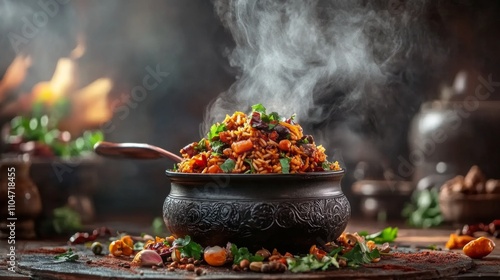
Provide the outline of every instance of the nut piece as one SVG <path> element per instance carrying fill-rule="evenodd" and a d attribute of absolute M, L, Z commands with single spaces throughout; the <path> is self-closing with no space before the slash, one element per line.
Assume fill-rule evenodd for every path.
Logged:
<path fill-rule="evenodd" d="M 490 179 L 486 182 L 485 191 L 486 193 L 493 194 L 500 194 L 500 180 Z"/>
<path fill-rule="evenodd" d="M 464 177 L 460 175 L 459 175 L 449 181 L 450 185 L 450 188 L 453 193 L 463 193 L 465 190 Z"/>
<path fill-rule="evenodd" d="M 260 272 L 262 268 L 263 264 L 263 262 L 251 262 L 249 265 L 250 270 L 254 271 L 255 272 Z"/>
<path fill-rule="evenodd" d="M 484 175 L 477 165 L 475 165 L 470 168 L 464 179 L 464 186 L 468 193 L 476 193 L 477 188 L 478 189 L 484 189 L 484 185 L 486 180 Z"/>
<path fill-rule="evenodd" d="M 271 254 L 267 249 L 263 248 L 259 250 L 254 254 L 257 255 L 258 255 L 264 258 L 264 260 L 265 260 L 271 256 Z"/>
<path fill-rule="evenodd" d="M 240 261 L 239 266 L 241 268 L 246 268 L 248 267 L 250 263 L 249 260 L 245 259 L 244 259 Z"/>
<path fill-rule="evenodd" d="M 205 270 L 201 268 L 197 268 L 195 271 L 195 272 L 197 276 L 201 276 L 206 274 L 206 271 Z"/>
<path fill-rule="evenodd" d="M 272 268 L 270 264 L 266 263 L 264 265 L 263 263 L 260 271 L 264 273 L 268 273 L 272 271 Z"/>
<path fill-rule="evenodd" d="M 350 233 L 347 233 L 345 236 L 347 244 L 351 246 L 357 245 L 356 244 L 358 241 L 357 237 L 354 235 Z"/>

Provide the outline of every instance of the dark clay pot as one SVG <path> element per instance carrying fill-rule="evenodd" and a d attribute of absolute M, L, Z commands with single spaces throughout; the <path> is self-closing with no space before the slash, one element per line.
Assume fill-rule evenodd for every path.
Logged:
<path fill-rule="evenodd" d="M 295 253 L 306 253 L 312 244 L 320 245 L 336 239 L 346 228 L 351 212 L 349 203 L 341 189 L 341 181 L 344 171 L 298 174 L 188 174 L 166 171 L 167 176 L 171 179 L 171 190 L 164 203 L 163 215 L 166 226 L 173 235 L 180 237 L 188 235 L 203 246 L 224 246 L 228 242 L 251 249 L 258 249 L 262 247 Z"/>

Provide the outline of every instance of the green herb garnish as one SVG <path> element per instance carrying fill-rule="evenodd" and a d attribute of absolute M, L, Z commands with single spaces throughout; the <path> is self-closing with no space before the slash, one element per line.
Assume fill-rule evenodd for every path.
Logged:
<path fill-rule="evenodd" d="M 292 273 L 306 272 L 319 269 L 324 270 L 328 269 L 332 265 L 337 268 L 339 268 L 339 265 L 336 258 L 337 257 L 325 256 L 322 260 L 318 260 L 313 254 L 309 254 L 303 257 L 287 258 L 288 268 Z"/>
<path fill-rule="evenodd" d="M 290 165 L 290 159 L 288 158 L 280 158 L 280 162 L 282 171 L 283 174 L 287 174 L 289 173 Z"/>
<path fill-rule="evenodd" d="M 442 216 L 439 204 L 439 191 L 435 188 L 431 188 L 429 189 L 417 189 L 413 191 L 411 197 L 411 201 L 404 206 L 402 213 L 403 217 L 407 218 L 406 222 L 411 226 L 416 227 L 424 228 L 428 228 L 440 225 L 443 221 L 443 216 Z"/>
<path fill-rule="evenodd" d="M 250 168 L 250 170 L 247 170 L 251 172 L 249 173 L 255 173 L 255 169 L 252 163 L 252 160 L 250 159 L 245 159 L 244 161 L 249 164 Z"/>
<path fill-rule="evenodd" d="M 378 244 L 382 244 L 386 242 L 392 242 L 397 238 L 398 228 L 396 227 L 388 227 L 380 231 L 372 234 L 368 234 L 368 232 L 364 231 L 362 231 L 358 232 L 359 235 L 364 237 L 366 241 L 370 241 L 369 240 L 373 241 Z"/>
<path fill-rule="evenodd" d="M 225 162 L 220 165 L 220 168 L 226 173 L 230 173 L 235 167 L 235 161 L 232 159 L 227 159 Z"/>
<path fill-rule="evenodd" d="M 198 151 L 199 152 L 206 151 L 205 138 L 203 138 L 199 141 L 198 142 L 196 146 L 194 146 L 194 150 Z"/>
<path fill-rule="evenodd" d="M 219 140 L 215 141 L 212 141 L 211 144 L 212 153 L 221 154 L 223 153 L 223 150 L 226 144 L 226 143 L 223 142 Z"/>
<path fill-rule="evenodd" d="M 251 262 L 258 261 L 263 261 L 264 258 L 262 256 L 258 255 L 251 254 L 248 249 L 249 248 L 244 247 L 238 248 L 235 244 L 231 244 L 230 250 L 232 255 L 233 255 L 233 262 L 234 264 L 238 264 L 243 260 L 245 259 Z"/>
<path fill-rule="evenodd" d="M 136 241 L 133 246 L 133 250 L 135 251 L 139 251 L 144 249 L 144 247 L 145 243 L 140 241 Z"/>
<path fill-rule="evenodd" d="M 179 250 L 181 254 L 181 257 L 191 257 L 197 260 L 201 259 L 201 254 L 202 256 L 203 249 L 201 245 L 191 240 L 191 236 L 187 235 L 183 238 L 178 238 L 173 242 L 173 246 Z"/>
<path fill-rule="evenodd" d="M 322 162 L 322 168 L 326 171 L 331 170 L 331 166 L 330 168 L 331 163 L 327 161 L 323 161 L 325 162 Z M 307 141 L 306 138 L 305 141 Z"/>
<path fill-rule="evenodd" d="M 251 108 L 252 108 L 252 112 L 257 112 L 263 114 L 267 113 L 266 112 L 266 109 L 262 104 L 258 103 L 259 104 L 252 105 Z"/>
<path fill-rule="evenodd" d="M 213 141 L 214 139 L 218 139 L 219 135 L 219 133 L 227 130 L 227 126 L 226 128 L 225 124 L 213 124 L 211 127 L 209 132 L 207 136 L 209 141 Z"/>
<path fill-rule="evenodd" d="M 78 231 L 83 228 L 80 215 L 78 212 L 67 206 L 62 206 L 64 207 L 55 208 L 53 211 L 52 226 L 56 233 L 61 233 L 65 232 Z"/>
<path fill-rule="evenodd" d="M 53 262 L 75 262 L 80 257 L 75 253 L 73 252 L 71 248 L 69 248 L 67 252 L 57 255 L 53 258 L 57 259 Z"/>
<path fill-rule="evenodd" d="M 151 227 L 153 235 L 160 236 L 164 234 L 165 232 L 165 224 L 162 217 L 155 217 L 152 222 Z"/>
<path fill-rule="evenodd" d="M 371 251 L 367 248 L 366 244 L 365 244 L 361 242 L 357 242 L 355 246 L 348 252 L 342 256 L 347 262 L 348 266 L 352 267 L 356 267 L 360 265 L 370 263 L 372 260 L 380 257 L 380 253 L 378 249 L 374 249 Z"/>

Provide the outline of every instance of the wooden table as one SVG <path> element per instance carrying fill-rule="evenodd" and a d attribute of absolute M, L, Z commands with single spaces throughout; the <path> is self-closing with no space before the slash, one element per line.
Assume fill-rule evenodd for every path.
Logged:
<path fill-rule="evenodd" d="M 24 266 L 15 273 L 10 272 L 6 270 L 9 250 L 7 240 L 0 240 L 2 244 L 0 247 L 0 278 L 5 279 L 41 279 L 43 278 L 30 277 L 30 274 L 40 277 L 41 274 L 31 274 L 28 259 L 34 256 L 22 253 L 35 249 L 43 247 L 49 248 L 54 247 L 60 247 L 66 245 L 67 238 L 59 239 L 43 240 L 16 240 L 16 257 L 20 264 Z M 414 229 L 408 228 L 401 224 L 394 223 L 390 226 L 399 226 L 399 234 L 395 243 L 399 248 L 406 247 L 416 249 L 429 247 L 431 245 L 443 248 L 450 234 L 454 232 L 453 227 L 444 227 L 437 229 Z M 485 279 L 500 279 L 500 241 L 493 239 L 498 244 L 493 253 L 481 260 L 469 260 L 472 264 L 471 268 L 452 277 L 460 279 L 480 278 Z M 133 219 L 129 218 L 122 221 L 118 218 L 107 220 L 115 222 L 101 222 L 89 227 L 106 226 L 110 227 L 114 229 L 134 233 L 147 232 L 149 229 L 149 224 L 141 223 L 140 219 Z M 335 274 L 332 272 L 330 275 L 326 274 L 308 274 L 294 275 L 288 274 L 284 276 L 276 274 L 269 275 L 263 274 L 240 274 L 230 279 L 342 279 L 338 277 L 339 273 Z M 388 224 L 381 224 L 360 220 L 352 220 L 348 226 L 347 231 L 352 232 L 366 230 L 370 232 L 375 232 L 384 228 Z M 400 275 L 385 271 L 377 277 L 370 279 L 394 279 L 409 278 Z M 63 277 L 66 279 L 79 279 L 78 274 L 72 276 Z M 159 279 L 157 278 L 148 278 L 147 275 L 135 275 L 148 279 Z M 206 279 L 217 279 L 214 274 Z M 173 279 L 168 276 L 164 275 L 164 279 Z M 436 269 L 443 264 L 436 263 Z M 193 274 L 185 279 L 194 278 Z M 52 278 L 51 274 L 47 274 L 47 278 Z M 453 250 L 461 254 L 461 250 Z"/>

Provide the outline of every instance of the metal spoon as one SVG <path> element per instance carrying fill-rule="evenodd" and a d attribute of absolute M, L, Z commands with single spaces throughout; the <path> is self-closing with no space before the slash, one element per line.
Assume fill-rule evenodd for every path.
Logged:
<path fill-rule="evenodd" d="M 94 150 L 97 154 L 104 156 L 113 157 L 122 157 L 136 159 L 155 159 L 167 157 L 175 162 L 181 162 L 183 158 L 173 153 L 156 146 L 140 143 L 121 143 L 103 142 L 95 143 Z"/>

